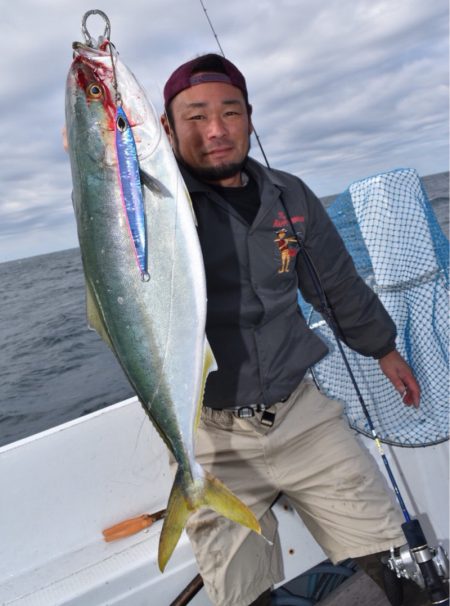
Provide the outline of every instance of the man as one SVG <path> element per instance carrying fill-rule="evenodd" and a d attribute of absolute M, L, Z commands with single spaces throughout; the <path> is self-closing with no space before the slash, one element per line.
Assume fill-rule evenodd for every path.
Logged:
<path fill-rule="evenodd" d="M 358 444 L 342 416 L 342 404 L 325 398 L 305 376 L 308 369 L 328 353 L 325 344 L 308 328 L 297 304 L 297 288 L 315 307 L 321 305 L 297 242 L 301 242 L 315 265 L 346 343 L 361 354 L 378 358 L 382 370 L 409 405 L 419 406 L 420 389 L 405 361 L 395 349 L 395 326 L 378 299 L 357 275 L 349 255 L 320 202 L 300 179 L 284 172 L 268 169 L 248 157 L 252 129 L 251 112 L 245 78 L 230 61 L 210 53 L 182 65 L 171 75 L 164 89 L 166 114 L 161 118 L 193 201 L 206 270 L 208 300 L 207 335 L 220 369 L 208 377 L 196 446 L 197 459 L 250 506 L 260 520 L 263 532 L 262 537 L 206 509 L 191 516 L 187 528 L 211 602 L 221 606 L 241 606 L 270 604 L 270 587 L 284 578 L 275 521 L 270 506 L 281 491 L 287 495 L 317 541 L 334 562 L 355 557 L 380 582 L 379 554 L 405 542 L 400 527 L 402 518 L 388 496 L 381 477 L 369 455 Z"/>

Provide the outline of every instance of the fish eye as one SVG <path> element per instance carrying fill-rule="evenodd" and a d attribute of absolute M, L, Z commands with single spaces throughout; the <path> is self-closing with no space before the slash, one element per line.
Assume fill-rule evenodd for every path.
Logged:
<path fill-rule="evenodd" d="M 90 98 L 94 99 L 98 99 L 102 97 L 103 96 L 103 92 L 102 88 L 99 84 L 95 83 L 91 83 L 87 88 L 87 93 Z"/>

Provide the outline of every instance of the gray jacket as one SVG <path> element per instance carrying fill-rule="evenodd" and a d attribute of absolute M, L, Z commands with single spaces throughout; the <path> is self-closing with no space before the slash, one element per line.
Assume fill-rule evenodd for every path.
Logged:
<path fill-rule="evenodd" d="M 327 346 L 308 327 L 297 303 L 297 289 L 317 309 L 320 303 L 286 216 L 281 197 L 300 236 L 319 274 L 328 299 L 333 308 L 345 341 L 349 347 L 366 356 L 380 358 L 395 348 L 396 327 L 376 295 L 357 274 L 352 260 L 320 201 L 299 178 L 284 172 L 266 168 L 250 158 L 244 170 L 258 182 L 261 204 L 254 223 L 250 227 L 235 209 L 208 185 L 197 180 L 181 166 L 182 173 L 192 198 L 198 223 L 198 232 L 205 264 L 208 298 L 207 335 L 220 369 L 208 376 L 204 403 L 214 408 L 224 408 L 256 403 L 271 404 L 289 395 L 296 387 L 308 369 L 327 354 Z"/>

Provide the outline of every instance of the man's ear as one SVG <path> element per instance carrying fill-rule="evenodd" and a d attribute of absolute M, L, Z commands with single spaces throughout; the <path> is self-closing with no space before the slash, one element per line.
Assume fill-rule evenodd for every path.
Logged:
<path fill-rule="evenodd" d="M 162 114 L 160 120 L 165 132 L 167 132 L 166 133 L 170 140 L 171 138 L 171 130 L 169 122 L 166 114 Z"/>

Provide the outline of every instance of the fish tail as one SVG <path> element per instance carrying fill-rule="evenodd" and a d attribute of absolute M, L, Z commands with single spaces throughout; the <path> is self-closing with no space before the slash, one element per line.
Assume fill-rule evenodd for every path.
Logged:
<path fill-rule="evenodd" d="M 167 507 L 167 511 L 160 537 L 158 559 L 159 569 L 163 571 L 176 546 L 190 514 L 201 508 L 209 508 L 235 522 L 243 525 L 260 534 L 261 530 L 259 522 L 251 510 L 219 480 L 205 471 L 202 488 L 191 491 L 196 497 L 189 499 L 185 497 L 186 492 L 183 488 L 183 474 L 179 467 L 176 476 Z"/>

